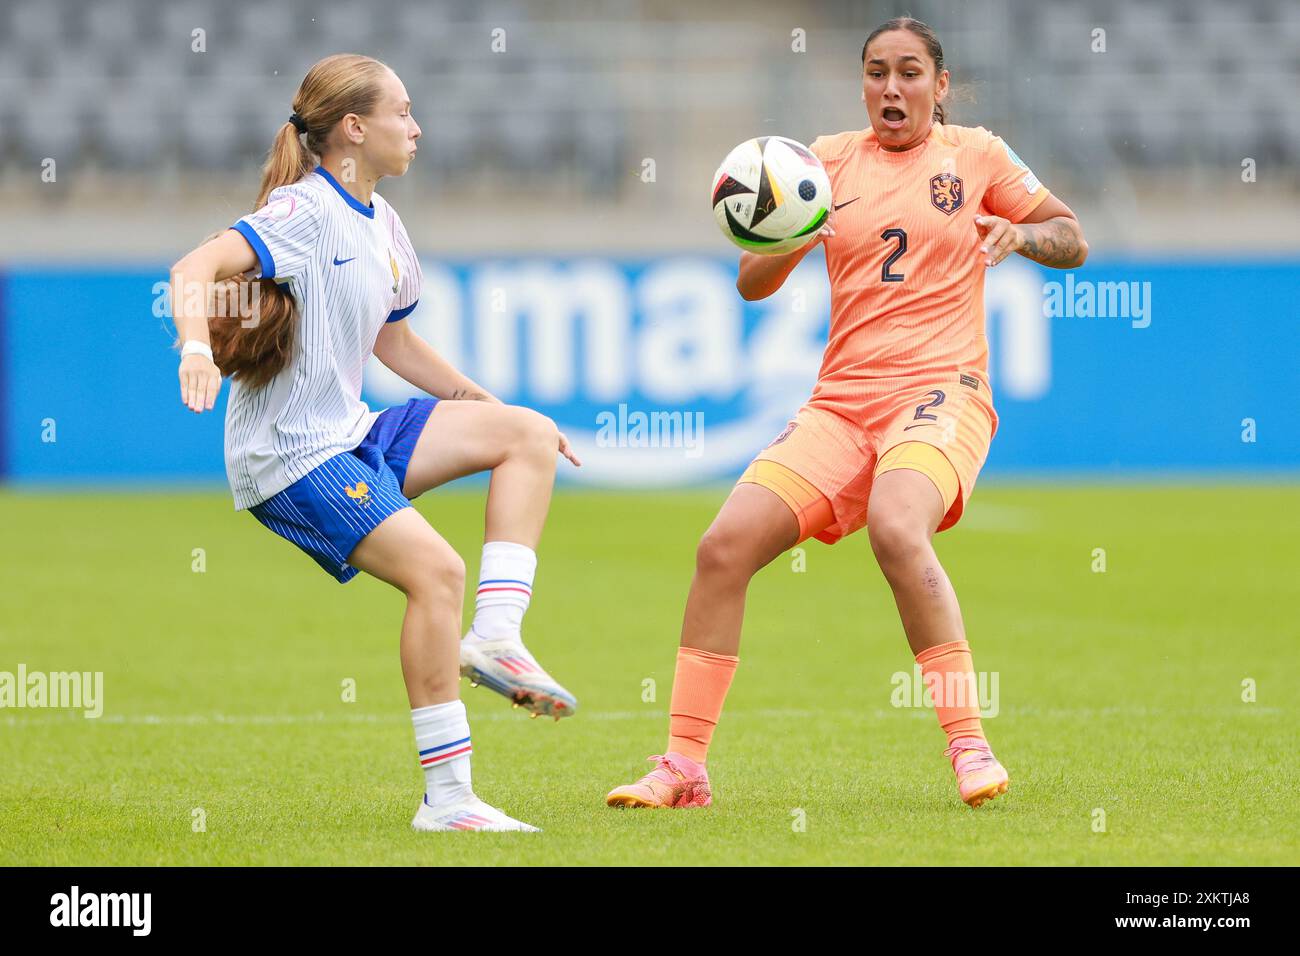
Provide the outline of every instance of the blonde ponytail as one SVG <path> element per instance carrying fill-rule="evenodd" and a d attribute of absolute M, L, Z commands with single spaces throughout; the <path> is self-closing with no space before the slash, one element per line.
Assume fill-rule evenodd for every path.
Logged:
<path fill-rule="evenodd" d="M 319 156 L 311 152 L 303 143 L 303 137 L 292 122 L 286 121 L 278 131 L 263 166 L 260 187 L 253 209 L 258 210 L 265 205 L 270 192 L 279 187 L 298 182 L 314 169 L 319 162 Z"/>
<path fill-rule="evenodd" d="M 294 121 L 286 121 L 277 132 L 263 165 L 260 185 L 253 212 L 265 207 L 270 193 L 279 187 L 299 182 L 318 165 L 334 129 L 346 114 L 370 115 L 381 97 L 381 79 L 389 68 L 378 60 L 357 54 L 337 54 L 318 61 L 308 72 L 295 96 L 291 107 L 303 130 Z M 267 277 L 256 280 L 242 274 L 222 282 L 217 293 L 225 302 L 239 305 L 210 318 L 209 327 L 214 360 L 222 374 L 255 388 L 268 384 L 289 362 L 299 316 L 298 305 L 290 293 Z M 252 301 L 252 315 L 241 305 Z M 254 282 L 259 283 L 256 291 L 243 287 Z"/>

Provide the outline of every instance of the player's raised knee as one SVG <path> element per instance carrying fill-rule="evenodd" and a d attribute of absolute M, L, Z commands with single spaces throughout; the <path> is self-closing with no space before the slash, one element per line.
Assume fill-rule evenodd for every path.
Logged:
<path fill-rule="evenodd" d="M 528 427 L 528 433 L 531 440 L 553 457 L 558 448 L 559 432 L 558 426 L 552 419 L 541 413 L 531 409 L 526 409 L 530 420 Z"/>
<path fill-rule="evenodd" d="M 519 450 L 545 455 L 553 457 L 558 448 L 559 430 L 554 421 L 547 416 L 533 409 L 515 406 L 510 407 L 513 442 Z"/>

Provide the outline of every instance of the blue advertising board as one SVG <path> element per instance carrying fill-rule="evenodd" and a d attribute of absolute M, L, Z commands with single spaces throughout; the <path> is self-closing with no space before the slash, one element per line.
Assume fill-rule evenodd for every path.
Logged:
<path fill-rule="evenodd" d="M 813 254 L 769 300 L 746 304 L 735 292 L 736 261 L 730 257 L 513 259 L 423 263 L 425 282 L 419 306 L 408 321 L 447 358 L 506 401 L 535 407 L 554 418 L 586 459 L 583 470 L 561 469 L 565 479 L 607 486 L 679 485 L 730 479 L 784 426 L 812 387 L 828 331 L 829 291 L 820 254 Z M 1095 259 L 1082 269 L 1059 273 L 1013 257 L 988 273 L 986 287 L 991 380 L 1001 421 L 986 474 L 1268 473 L 1300 470 L 1300 330 L 1291 296 L 1300 278 L 1300 263 Z M 224 482 L 222 428 L 227 387 L 214 412 L 198 416 L 181 405 L 163 284 L 166 268 L 131 271 L 21 268 L 0 275 L 0 462 L 4 479 L 19 484 Z M 363 397 L 374 409 L 402 403 L 417 391 L 372 358 Z"/>

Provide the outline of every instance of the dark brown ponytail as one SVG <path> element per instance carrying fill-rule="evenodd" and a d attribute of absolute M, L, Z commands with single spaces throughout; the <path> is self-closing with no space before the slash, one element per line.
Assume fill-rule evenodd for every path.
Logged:
<path fill-rule="evenodd" d="M 208 325 L 214 362 L 223 376 L 238 379 L 248 387 L 259 388 L 267 384 L 287 365 L 292 353 L 293 337 L 298 315 L 296 302 L 288 292 L 269 279 L 254 280 L 246 274 L 215 282 Z M 222 233 L 214 233 L 209 240 Z"/>

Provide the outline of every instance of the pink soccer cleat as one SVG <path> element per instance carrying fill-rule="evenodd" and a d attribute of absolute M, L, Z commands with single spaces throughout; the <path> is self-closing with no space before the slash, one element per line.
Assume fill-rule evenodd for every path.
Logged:
<path fill-rule="evenodd" d="M 671 752 L 666 755 L 658 755 L 647 758 L 657 762 L 656 768 L 635 783 L 615 788 L 606 797 L 607 806 L 623 808 L 682 808 L 705 807 L 711 805 L 711 789 L 704 766 L 678 753 Z"/>
<path fill-rule="evenodd" d="M 960 798 L 974 809 L 1008 790 L 1009 774 L 992 754 L 989 744 L 984 739 L 975 737 L 958 738 L 944 753 L 951 760 L 956 775 Z"/>

